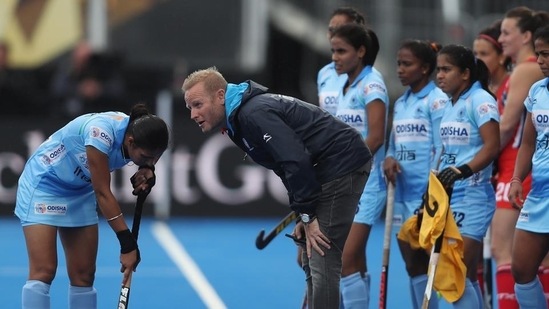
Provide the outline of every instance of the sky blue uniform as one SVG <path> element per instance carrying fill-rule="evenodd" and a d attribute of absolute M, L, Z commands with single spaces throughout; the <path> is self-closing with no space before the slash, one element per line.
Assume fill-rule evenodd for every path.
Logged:
<path fill-rule="evenodd" d="M 24 225 L 38 223 L 56 226 L 73 227 L 90 225 L 98 222 L 95 196 L 91 183 L 91 179 L 86 152 L 86 146 L 92 146 L 107 155 L 109 159 L 109 167 L 111 171 L 121 168 L 128 163 L 128 159 L 123 159 L 122 146 L 125 132 L 129 122 L 129 116 L 118 112 L 88 114 L 78 117 L 51 135 L 47 140 L 43 142 L 29 159 L 19 180 L 16 203 L 15 214 L 20 218 Z"/>
<path fill-rule="evenodd" d="M 459 166 L 470 162 L 483 146 L 483 141 L 480 135 L 479 127 L 490 121 L 499 121 L 499 114 L 497 104 L 491 94 L 483 90 L 479 82 L 475 82 L 466 92 L 461 95 L 455 104 L 448 103 L 445 108 L 440 127 L 440 133 L 443 145 L 443 150 L 439 170 L 452 166 Z M 451 200 L 451 207 L 457 224 L 462 235 L 481 241 L 491 221 L 495 208 L 495 194 L 490 180 L 492 173 L 492 163 L 482 170 L 475 173 L 467 179 L 461 180 L 455 182 Z"/>
<path fill-rule="evenodd" d="M 516 226 L 516 228 L 538 233 L 549 233 L 549 226 L 547 223 L 549 219 L 549 184 L 549 94 L 547 87 L 549 79 L 545 78 L 533 84 L 524 103 L 527 111 L 531 113 L 531 119 L 537 133 L 535 149 L 532 160 L 532 187 L 521 210 Z"/>
<path fill-rule="evenodd" d="M 332 62 L 323 67 L 318 73 L 317 79 L 317 83 L 319 102 L 319 106 L 323 109 L 327 111 L 331 114 L 335 116 L 336 114 L 338 104 L 338 97 L 339 93 L 343 87 L 347 79 L 347 75 L 345 74 L 338 75 L 335 69 L 335 64 Z"/>
<path fill-rule="evenodd" d="M 389 101 L 386 87 L 382 76 L 376 69 L 371 66 L 366 66 L 361 72 L 345 94 L 343 94 L 343 87 L 340 88 L 338 99 L 337 117 L 359 131 L 364 139 L 368 136 L 368 124 L 366 110 L 366 105 L 377 99 L 381 100 L 386 106 L 387 111 Z M 385 157 L 385 147 L 383 144 L 374 155 L 372 163 L 372 169 L 359 204 L 359 210 L 355 217 L 355 222 L 371 225 L 376 222 L 384 208 L 386 199 L 386 186 L 382 169 L 382 163 Z"/>
<path fill-rule="evenodd" d="M 448 100 L 448 96 L 431 81 L 417 93 L 413 93 L 410 88 L 399 98 L 395 102 L 394 107 L 392 128 L 386 157 L 392 157 L 399 162 L 401 172 L 396 176 L 394 223 L 401 224 L 411 216 L 422 204 L 422 197 L 427 187 L 430 169 L 437 169 L 438 159 L 442 149 L 441 141 L 439 132 L 440 124 L 444 108 Z"/>

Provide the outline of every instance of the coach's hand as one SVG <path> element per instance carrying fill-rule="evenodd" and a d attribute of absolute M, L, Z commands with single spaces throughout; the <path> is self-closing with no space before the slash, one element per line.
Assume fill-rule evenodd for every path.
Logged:
<path fill-rule="evenodd" d="M 130 179 L 134 190 L 132 192 L 133 195 L 137 195 L 141 192 L 150 193 L 150 192 L 156 181 L 155 170 L 154 166 L 140 166 L 138 170 Z"/>
<path fill-rule="evenodd" d="M 307 256 L 311 258 L 313 248 L 319 255 L 323 256 L 325 255 L 322 247 L 330 250 L 330 240 L 321 232 L 319 227 L 318 218 L 317 218 L 305 226 L 302 221 L 298 222 L 294 231 L 297 238 L 301 238 L 302 231 L 304 231 L 306 240 Z M 299 234 L 296 233 L 299 231 Z"/>

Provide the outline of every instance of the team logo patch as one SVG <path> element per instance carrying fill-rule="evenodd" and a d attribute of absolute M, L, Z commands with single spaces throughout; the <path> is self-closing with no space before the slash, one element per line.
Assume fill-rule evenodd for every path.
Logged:
<path fill-rule="evenodd" d="M 76 155 L 77 160 L 85 169 L 89 169 L 87 156 L 85 152 L 83 152 Z"/>
<path fill-rule="evenodd" d="M 34 212 L 35 214 L 54 215 L 65 215 L 67 211 L 67 204 L 51 205 L 44 203 L 35 203 L 34 208 Z"/>
<path fill-rule="evenodd" d="M 102 143 L 110 147 L 113 143 L 113 139 L 112 136 L 100 128 L 96 127 L 91 127 L 90 136 L 95 139 L 99 140 Z"/>

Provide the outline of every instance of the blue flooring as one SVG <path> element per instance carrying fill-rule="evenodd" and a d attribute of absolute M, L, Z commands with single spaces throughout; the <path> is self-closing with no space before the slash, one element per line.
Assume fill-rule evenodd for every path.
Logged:
<path fill-rule="evenodd" d="M 149 218 L 143 218 L 139 238 L 142 261 L 133 277 L 129 308 L 220 308 L 262 308 L 266 309 L 299 308 L 305 285 L 302 270 L 297 266 L 295 244 L 281 233 L 269 246 L 262 250 L 255 249 L 255 239 L 261 228 L 269 231 L 279 220 L 275 218 L 237 218 L 223 219 L 201 218 L 173 218 L 165 222 L 179 243 L 196 265 L 206 284 L 195 283 L 195 275 L 183 272 L 169 255 L 155 236 L 155 221 Z M 0 218 L 0 300 L 1 308 L 21 308 L 21 288 L 26 280 L 28 263 L 22 230 L 17 220 L 10 218 Z M 117 304 L 121 278 L 118 259 L 119 246 L 115 236 L 106 223 L 102 222 L 100 226 L 100 239 L 95 286 L 98 291 L 98 308 L 114 308 Z M 408 280 L 394 237 L 391 246 L 388 298 L 387 308 L 410 308 Z M 381 265 L 383 226 L 382 222 L 374 226 L 367 251 L 369 270 L 372 279 L 370 308 L 377 308 Z M 67 308 L 68 279 L 65 268 L 66 264 L 59 244 L 59 265 L 56 277 L 51 288 L 51 308 Z M 452 308 L 445 301 L 441 300 L 441 308 Z M 205 288 L 211 288 L 210 293 L 204 292 Z M 207 301 L 218 299 L 218 303 Z M 285 232 L 291 231 L 289 226 Z"/>

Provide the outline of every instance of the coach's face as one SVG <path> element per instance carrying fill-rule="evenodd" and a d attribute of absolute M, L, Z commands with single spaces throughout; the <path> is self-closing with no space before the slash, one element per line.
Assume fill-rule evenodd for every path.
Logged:
<path fill-rule="evenodd" d="M 219 89 L 212 93 L 208 92 L 205 88 L 204 82 L 199 82 L 188 89 L 185 93 L 185 99 L 187 108 L 191 111 L 191 119 L 195 121 L 200 127 L 204 133 L 211 131 L 213 129 L 220 127 L 225 121 L 225 89 Z"/>

